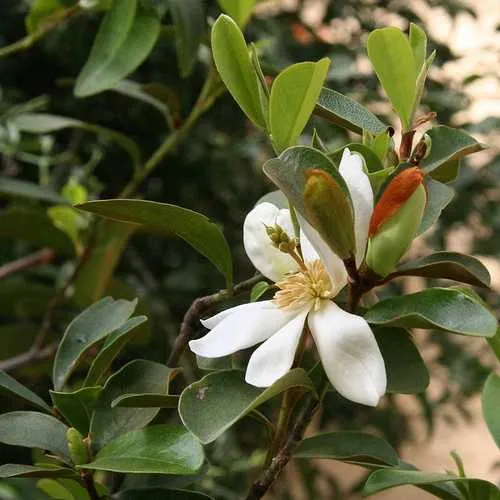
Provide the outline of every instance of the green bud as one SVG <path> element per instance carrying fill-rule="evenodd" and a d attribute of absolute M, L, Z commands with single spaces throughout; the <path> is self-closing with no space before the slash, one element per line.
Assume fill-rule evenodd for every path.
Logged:
<path fill-rule="evenodd" d="M 355 245 L 354 226 L 352 208 L 348 196 L 337 182 L 325 171 L 318 169 L 308 169 L 306 173 L 306 180 L 304 192 L 304 203 L 309 220 L 332 250 L 343 260 L 350 258 L 355 254 Z"/>
<path fill-rule="evenodd" d="M 366 259 L 366 263 L 368 267 L 381 277 L 385 277 L 394 269 L 401 258 L 409 248 L 420 226 L 426 203 L 427 196 L 424 185 L 420 184 L 396 214 L 389 218 L 369 241 Z"/>
<path fill-rule="evenodd" d="M 75 465 L 79 465 L 84 464 L 88 462 L 88 451 L 86 446 L 83 440 L 83 437 L 77 429 L 72 427 L 67 430 L 66 436 L 71 459 Z"/>

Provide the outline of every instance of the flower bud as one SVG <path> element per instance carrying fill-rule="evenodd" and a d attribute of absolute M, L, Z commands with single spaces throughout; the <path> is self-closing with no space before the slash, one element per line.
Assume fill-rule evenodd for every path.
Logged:
<path fill-rule="evenodd" d="M 82 436 L 78 430 L 72 427 L 67 430 L 66 436 L 71 459 L 75 465 L 79 465 L 84 464 L 88 462 L 88 451 Z"/>
<path fill-rule="evenodd" d="M 343 260 L 354 257 L 355 252 L 355 243 L 353 213 L 351 204 L 348 195 L 331 175 L 321 169 L 307 169 L 306 174 L 306 180 L 304 192 L 304 203 L 309 220 L 331 249 Z"/>
<path fill-rule="evenodd" d="M 427 195 L 422 180 L 424 175 L 416 166 L 405 170 L 399 174 L 390 182 L 376 206 L 371 219 L 369 233 L 370 238 L 367 251 L 366 262 L 369 268 L 382 277 L 387 276 L 394 268 L 410 246 L 420 226 L 427 199 Z"/>

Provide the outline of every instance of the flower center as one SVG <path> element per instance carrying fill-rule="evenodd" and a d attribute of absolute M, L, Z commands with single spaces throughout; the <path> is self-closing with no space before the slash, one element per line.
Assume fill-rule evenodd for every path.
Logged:
<path fill-rule="evenodd" d="M 320 260 L 315 260 L 305 265 L 306 269 L 289 276 L 277 283 L 276 284 L 280 290 L 276 293 L 273 300 L 276 305 L 283 309 L 288 309 L 303 308 L 312 304 L 314 310 L 318 310 L 321 304 L 321 301 L 333 298 L 332 284 L 328 273 Z"/>

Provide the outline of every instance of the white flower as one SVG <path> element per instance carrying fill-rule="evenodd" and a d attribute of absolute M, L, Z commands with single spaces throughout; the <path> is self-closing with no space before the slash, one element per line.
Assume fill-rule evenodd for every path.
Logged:
<path fill-rule="evenodd" d="M 272 243 L 266 228 L 279 226 L 293 240 L 293 228 L 289 210 L 280 209 L 269 203 L 258 204 L 247 216 L 244 225 L 244 247 L 251 261 L 262 274 L 276 282 L 279 289 L 272 300 L 241 305 L 224 311 L 201 322 L 210 330 L 203 338 L 189 342 L 191 350 L 198 355 L 209 358 L 220 357 L 262 343 L 251 355 L 246 372 L 246 382 L 259 387 L 268 387 L 290 370 L 306 321 L 316 344 L 324 369 L 331 383 L 341 395 L 355 402 L 375 406 L 386 389 L 386 374 L 383 359 L 371 329 L 363 318 L 345 311 L 331 301 L 347 283 L 347 275 L 343 263 L 324 242 L 317 231 L 300 217 L 300 246 L 303 262 L 297 253 L 283 253 Z M 364 257 L 370 217 L 373 210 L 373 194 L 360 157 L 345 149 L 339 170 L 346 182 L 353 201 L 357 250 L 356 260 L 359 267 Z"/>

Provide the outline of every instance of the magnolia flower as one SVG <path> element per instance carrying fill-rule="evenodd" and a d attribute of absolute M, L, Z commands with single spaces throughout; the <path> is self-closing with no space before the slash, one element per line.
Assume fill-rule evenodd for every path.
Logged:
<path fill-rule="evenodd" d="M 313 227 L 300 217 L 300 254 L 295 247 L 294 232 L 289 210 L 278 208 L 270 203 L 265 202 L 256 206 L 247 216 L 244 223 L 244 247 L 254 266 L 265 276 L 276 283 L 278 290 L 272 300 L 250 303 L 231 308 L 201 322 L 210 330 L 203 338 L 189 342 L 191 350 L 198 355 L 209 358 L 220 357 L 262 343 L 252 354 L 247 367 L 245 379 L 248 383 L 258 387 L 270 386 L 291 369 L 306 322 L 313 337 L 322 363 L 329 380 L 340 394 L 355 402 L 375 406 L 386 389 L 386 375 L 384 363 L 375 338 L 368 324 L 362 317 L 346 312 L 332 301 L 347 283 L 347 276 L 343 262 L 333 253 Z M 373 210 L 373 194 L 360 157 L 345 149 L 339 171 L 347 183 L 353 204 L 356 241 L 356 260 L 358 267 L 364 258 L 370 218 Z"/>

